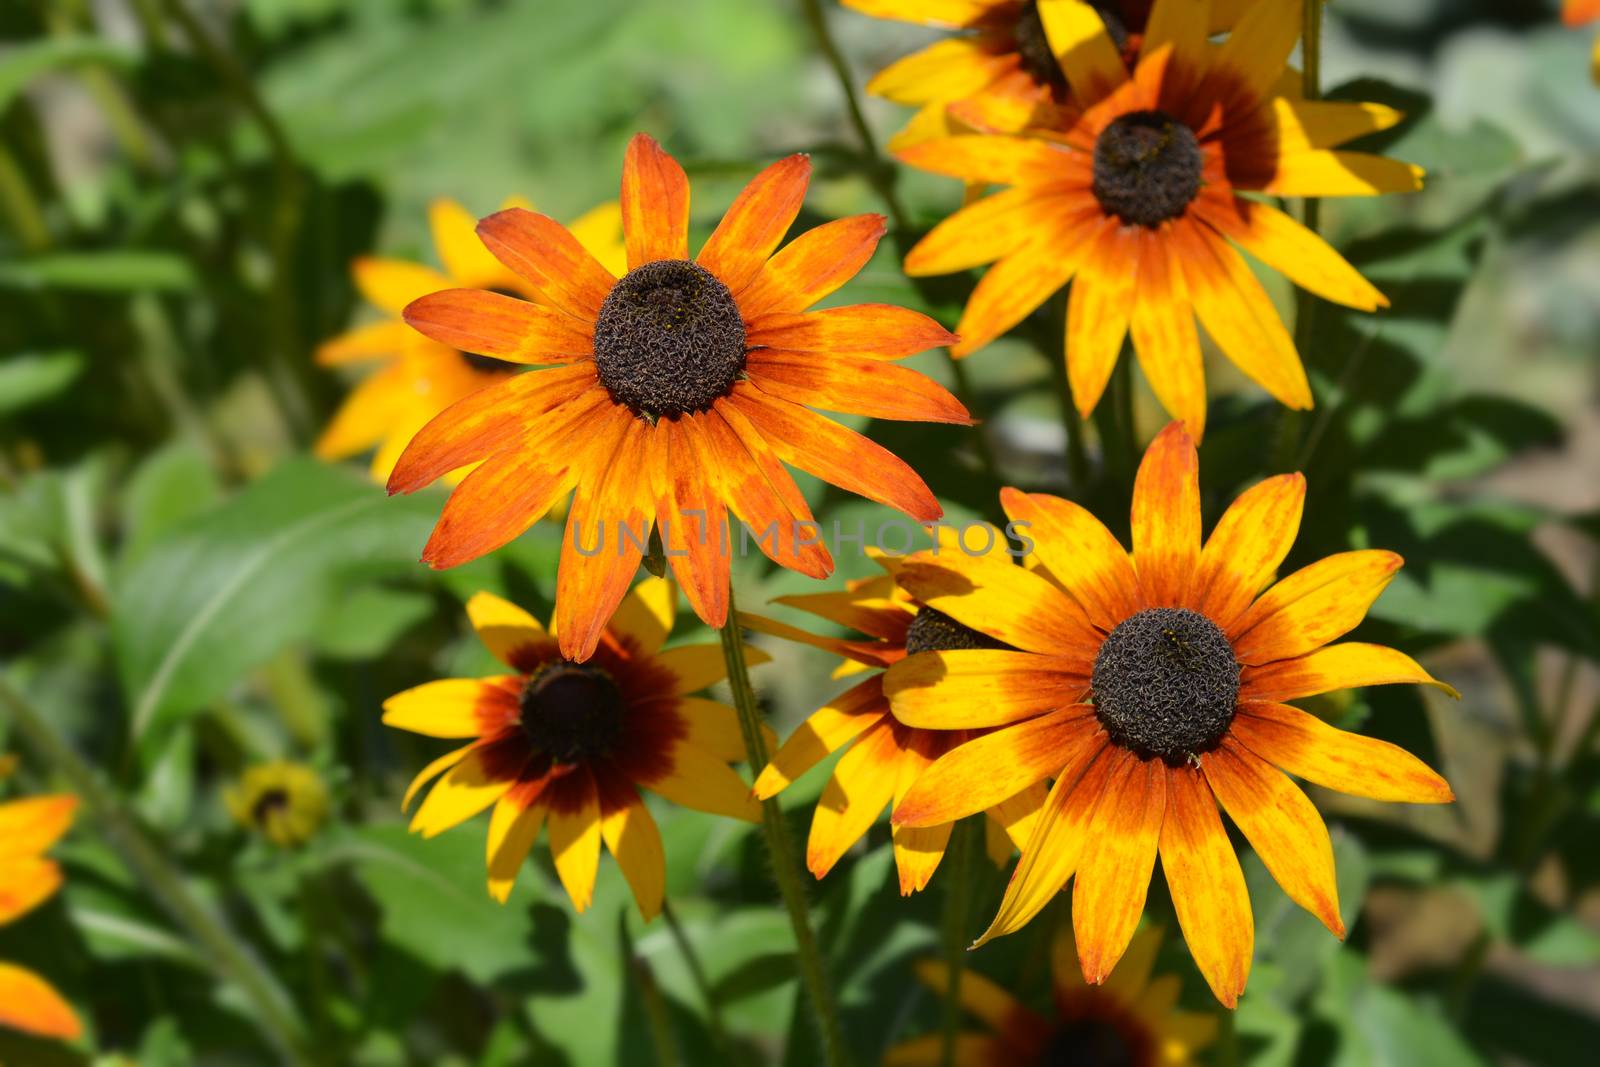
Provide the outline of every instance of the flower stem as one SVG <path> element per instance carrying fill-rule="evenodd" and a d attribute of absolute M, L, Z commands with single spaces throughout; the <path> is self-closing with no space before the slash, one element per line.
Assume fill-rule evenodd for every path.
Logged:
<path fill-rule="evenodd" d="M 663 900 L 661 913 L 680 953 L 689 971 L 693 982 L 706 1008 L 708 1027 L 714 1047 L 724 1062 L 732 1062 L 731 1053 L 723 1023 L 720 1001 L 708 978 L 701 960 L 669 901 Z"/>
<path fill-rule="evenodd" d="M 235 984 L 253 1005 L 255 1022 L 286 1063 L 306 1067 L 316 1062 L 306 1047 L 303 1028 L 285 994 L 254 956 L 190 890 L 179 873 L 148 838 L 113 793 L 102 785 L 97 771 L 48 725 L 44 716 L 7 680 L 0 676 L 0 700 L 31 744 L 57 766 L 105 829 L 109 839 L 131 869 L 137 872 L 158 900 L 198 945 L 200 958 L 207 961 L 222 978 Z"/>
<path fill-rule="evenodd" d="M 826 1062 L 831 1067 L 841 1067 L 848 1062 L 837 1006 L 810 920 L 802 874 L 787 822 L 775 798 L 762 802 L 762 823 L 774 877 L 789 914 L 795 938 L 801 979 L 810 1000 L 823 1043 Z M 733 591 L 730 583 L 727 621 L 721 629 L 721 641 L 731 687 L 751 768 L 757 772 L 769 762 L 755 695 L 750 682 Z"/>
<path fill-rule="evenodd" d="M 943 1004 L 941 1064 L 945 1067 L 955 1067 L 956 1041 L 963 1013 L 959 996 L 969 939 L 966 930 L 972 899 L 972 854 L 977 844 L 974 831 L 983 832 L 982 818 L 960 820 L 954 825 L 944 860 L 945 872 L 942 931 L 948 976 L 946 993 Z"/>

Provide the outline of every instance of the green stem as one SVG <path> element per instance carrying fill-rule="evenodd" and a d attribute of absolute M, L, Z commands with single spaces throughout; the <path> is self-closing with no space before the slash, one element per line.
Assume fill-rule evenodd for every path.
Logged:
<path fill-rule="evenodd" d="M 1131 371 L 1131 361 L 1128 353 L 1122 353 L 1114 366 L 1105 394 L 1092 415 L 1100 438 L 1104 467 L 1119 492 L 1131 492 L 1132 481 L 1140 460 L 1133 413 Z"/>
<path fill-rule="evenodd" d="M 826 1063 L 833 1067 L 847 1064 L 847 1056 L 836 1002 L 810 921 L 804 884 L 796 851 L 786 820 L 775 798 L 762 802 L 762 822 L 774 878 L 789 914 L 796 942 L 797 957 L 802 982 L 810 1000 L 823 1043 Z M 730 583 L 727 621 L 721 629 L 722 648 L 749 761 L 754 772 L 766 766 L 769 759 L 754 691 L 750 683 L 733 591 Z"/>
<path fill-rule="evenodd" d="M 0 145 L 0 204 L 19 243 L 26 252 L 35 253 L 46 251 L 51 246 L 51 236 L 41 207 L 23 171 L 9 151 Z"/>
<path fill-rule="evenodd" d="M 732 1063 L 731 1052 L 723 1022 L 720 1002 L 709 980 L 700 957 L 679 920 L 669 901 L 663 900 L 661 913 L 691 976 L 693 982 L 705 1006 L 709 1031 L 714 1046 L 722 1062 Z"/>
<path fill-rule="evenodd" d="M 45 718 L 8 680 L 0 676 L 0 703 L 7 708 L 21 733 L 59 769 L 106 830 L 109 839 L 131 869 L 137 872 L 149 889 L 199 947 L 199 956 L 210 964 L 221 978 L 234 983 L 253 1005 L 256 1024 L 287 1063 L 308 1067 L 315 1062 L 305 1046 L 304 1031 L 287 999 L 270 974 L 207 907 L 193 895 L 180 874 L 147 837 L 114 794 L 101 784 L 98 772 L 48 726 Z"/>
<path fill-rule="evenodd" d="M 665 999 L 647 961 L 637 953 L 632 937 L 628 929 L 626 912 L 619 912 L 619 930 L 623 945 L 624 963 L 636 985 L 651 1033 L 657 1067 L 679 1067 L 681 1060 Z"/>
<path fill-rule="evenodd" d="M 966 928 L 972 904 L 972 853 L 975 847 L 974 832 L 983 833 L 982 819 L 959 820 L 953 828 L 943 863 L 945 870 L 942 932 L 947 969 L 947 987 L 943 1007 L 941 1064 L 945 1067 L 955 1067 L 956 1042 L 963 1014 L 959 994 L 969 939 Z"/>

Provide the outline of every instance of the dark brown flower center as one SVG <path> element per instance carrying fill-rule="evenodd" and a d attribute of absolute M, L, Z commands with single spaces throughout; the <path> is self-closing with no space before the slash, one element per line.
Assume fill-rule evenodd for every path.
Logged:
<path fill-rule="evenodd" d="M 908 630 L 906 640 L 906 650 L 909 655 L 921 652 L 982 649 L 1008 650 L 1011 646 L 977 630 L 968 627 L 936 609 L 925 606 L 919 609 Z"/>
<path fill-rule="evenodd" d="M 251 820 L 255 825 L 264 827 L 273 815 L 287 812 L 291 806 L 291 800 L 287 790 L 280 788 L 273 788 L 265 791 L 258 797 L 250 811 Z"/>
<path fill-rule="evenodd" d="M 1197 140 L 1191 128 L 1159 110 L 1126 113 L 1110 123 L 1098 137 L 1094 150 L 1092 191 L 1105 211 L 1131 224 L 1153 228 L 1165 221 L 1179 217 L 1199 192 L 1204 159 Z"/>
<path fill-rule="evenodd" d="M 1096 1018 L 1083 1018 L 1063 1023 L 1050 1038 L 1037 1061 L 1038 1067 L 1142 1067 L 1146 1059 L 1114 1022 Z"/>
<path fill-rule="evenodd" d="M 624 722 L 624 706 L 620 690 L 610 675 L 601 669 L 559 660 L 545 666 L 528 679 L 521 696 L 521 727 L 532 744 L 560 764 L 580 762 L 610 753 L 622 736 Z"/>
<path fill-rule="evenodd" d="M 1103 642 L 1094 662 L 1091 681 L 1096 714 L 1113 741 L 1145 757 L 1159 756 L 1172 765 L 1182 764 L 1193 754 L 1210 750 L 1226 734 L 1235 713 L 1241 673 L 1230 643 L 1220 629 L 1205 615 L 1183 608 L 1156 608 L 1143 610 L 1120 623 Z"/>
<path fill-rule="evenodd" d="M 615 285 L 601 307 L 595 326 L 595 357 L 600 378 L 614 399 L 653 419 L 705 410 L 718 398 L 727 394 L 744 369 L 746 331 L 736 302 L 725 285 L 704 268 L 688 261 L 662 260 L 634 268 Z"/>
<path fill-rule="evenodd" d="M 1068 84 L 1048 40 L 1038 9 L 1037 0 L 1026 0 L 1013 30 L 1015 45 L 1023 69 L 1037 84 L 1050 87 L 1063 94 L 1068 91 Z"/>

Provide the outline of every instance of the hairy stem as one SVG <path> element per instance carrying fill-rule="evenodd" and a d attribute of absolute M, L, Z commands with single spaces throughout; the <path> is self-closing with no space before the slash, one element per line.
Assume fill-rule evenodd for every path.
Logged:
<path fill-rule="evenodd" d="M 948 973 L 943 1007 L 941 1064 L 945 1067 L 955 1067 L 956 1042 L 963 1014 L 959 994 L 969 939 L 966 928 L 972 903 L 972 853 L 982 845 L 974 839 L 984 831 L 982 819 L 959 820 L 953 828 L 943 863 L 945 868 L 942 925 L 943 946 Z"/>

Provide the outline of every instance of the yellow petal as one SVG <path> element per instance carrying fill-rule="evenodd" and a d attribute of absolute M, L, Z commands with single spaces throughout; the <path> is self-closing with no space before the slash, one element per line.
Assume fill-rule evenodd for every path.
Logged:
<path fill-rule="evenodd" d="M 721 646 L 706 644 L 674 647 L 656 655 L 654 662 L 672 672 L 677 680 L 673 693 L 679 695 L 693 693 L 711 686 L 726 677 L 726 664 Z M 747 644 L 744 649 L 747 665 L 753 666 L 770 661 L 770 655 Z"/>
<path fill-rule="evenodd" d="M 491 733 L 511 711 L 509 694 L 492 680 L 446 679 L 424 684 L 391 697 L 384 702 L 383 723 L 388 726 L 431 737 L 450 739 L 476 737 Z"/>
<path fill-rule="evenodd" d="M 512 789 L 499 799 L 492 814 L 487 846 L 488 891 L 502 905 L 508 899 L 518 875 L 543 826 L 548 806 L 537 799 L 527 802 L 520 789 Z"/>
<path fill-rule="evenodd" d="M 0 804 L 0 859 L 36 855 L 52 847 L 70 828 L 78 802 L 74 796 L 53 795 L 26 798 Z"/>
<path fill-rule="evenodd" d="M 10 964 L 0 963 L 0 1025 L 42 1037 L 76 1042 L 82 1035 L 82 1026 L 76 1014 L 55 989 L 36 974 Z"/>
<path fill-rule="evenodd" d="M 622 601 L 613 616 L 609 627 L 622 638 L 631 638 L 637 651 L 644 655 L 654 655 L 664 644 L 672 629 L 676 613 L 676 586 L 670 579 L 651 577 L 638 583 Z"/>
<path fill-rule="evenodd" d="M 755 796 L 764 800 L 775 795 L 827 756 L 859 736 L 879 721 L 887 710 L 887 701 L 883 694 L 881 676 L 874 675 L 836 697 L 811 714 L 783 744 L 757 778 L 754 789 Z"/>
<path fill-rule="evenodd" d="M 644 921 L 649 922 L 659 913 L 663 901 L 665 884 L 665 858 L 660 832 L 653 818 L 637 793 L 631 791 L 627 801 L 601 817 L 601 833 L 607 847 L 616 859 L 629 885 Z M 616 799 L 608 797 L 608 804 L 617 803 Z"/>
<path fill-rule="evenodd" d="M 482 748 L 474 748 L 433 788 L 413 818 L 410 830 L 430 838 L 456 826 L 487 809 L 504 795 L 514 782 L 506 778 L 491 778 L 485 764 Z"/>
<path fill-rule="evenodd" d="M 577 912 L 582 913 L 592 902 L 602 839 L 599 806 L 592 775 L 586 769 L 569 776 L 563 784 L 567 798 L 577 797 L 577 805 L 573 807 L 551 805 L 548 817 L 550 848 L 558 876 Z"/>
<path fill-rule="evenodd" d="M 1455 799 L 1447 782 L 1415 756 L 1388 742 L 1340 730 L 1293 706 L 1271 703 L 1241 703 L 1231 731 L 1240 743 L 1262 759 L 1304 779 L 1341 792 L 1390 802 L 1447 803 Z"/>
<path fill-rule="evenodd" d="M 1095 8 L 1082 0 L 1039 0 L 1037 11 L 1050 45 L 1078 103 L 1085 107 L 1096 103 L 1129 78 L 1120 52 L 1107 31 L 1104 20 Z"/>
<path fill-rule="evenodd" d="M 466 608 L 470 620 L 480 639 L 496 658 L 510 666 L 523 670 L 527 669 L 528 655 L 547 641 L 549 636 L 538 620 L 523 609 L 491 593 L 479 592 L 468 601 Z"/>
<path fill-rule="evenodd" d="M 747 759 L 748 754 L 738 713 L 733 707 L 717 702 L 695 697 L 679 697 L 676 702 L 676 709 L 686 728 L 685 740 L 695 747 L 729 762 L 738 762 Z M 776 736 L 766 724 L 760 724 L 767 752 L 777 748 Z"/>
<path fill-rule="evenodd" d="M 697 810 L 753 822 L 760 820 L 760 805 L 751 794 L 749 786 L 726 762 L 690 744 L 680 741 L 671 749 L 669 765 L 658 778 L 640 778 L 638 784 L 676 803 Z"/>
<path fill-rule="evenodd" d="M 398 316 L 409 303 L 424 295 L 452 287 L 449 279 L 434 269 L 422 265 L 401 260 L 372 257 L 360 257 L 351 265 L 355 282 L 365 299 L 382 310 Z"/>

